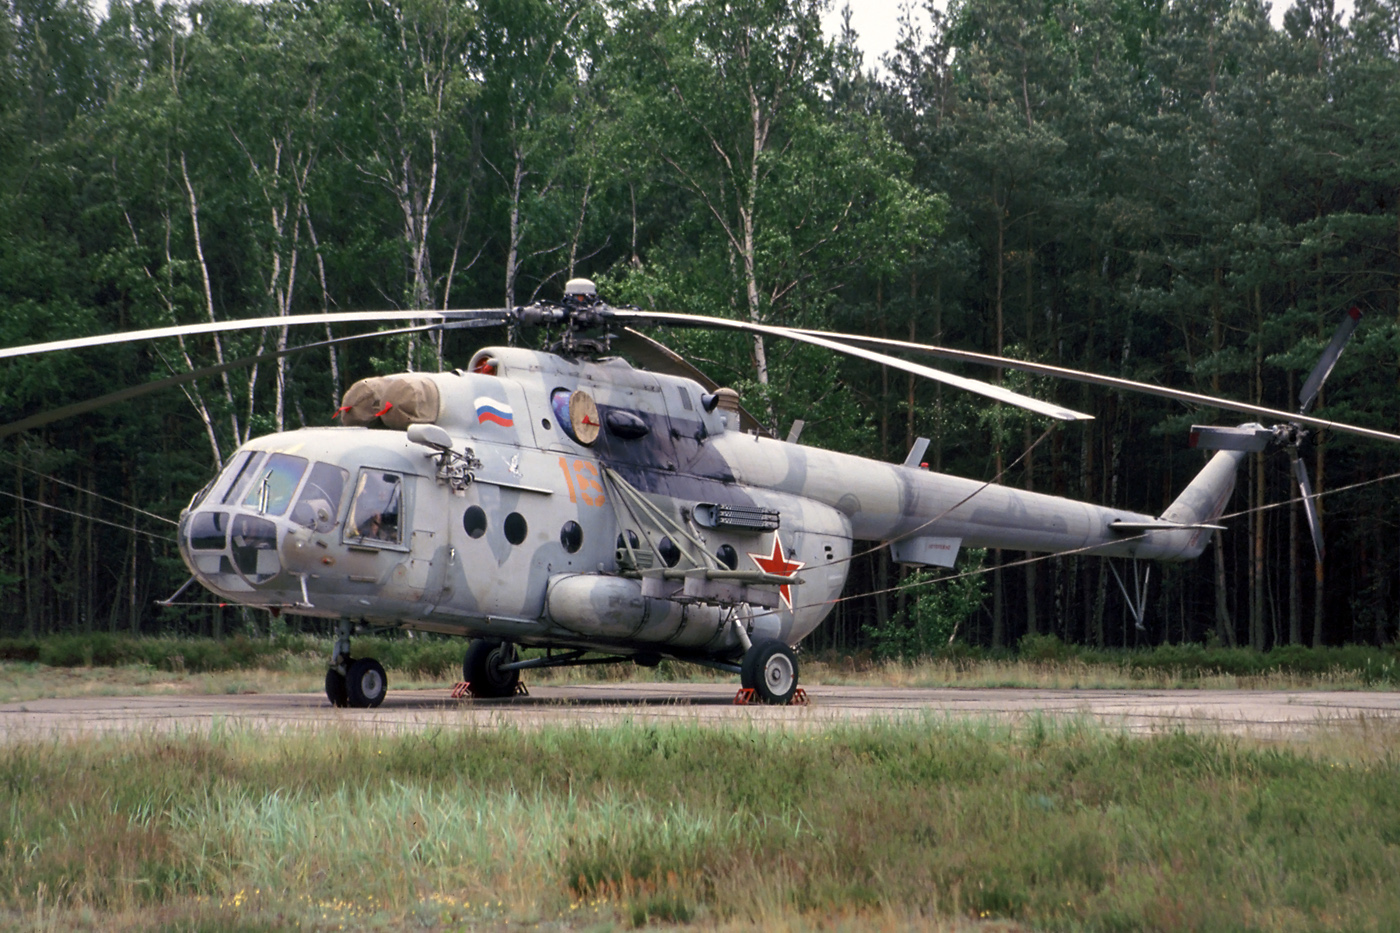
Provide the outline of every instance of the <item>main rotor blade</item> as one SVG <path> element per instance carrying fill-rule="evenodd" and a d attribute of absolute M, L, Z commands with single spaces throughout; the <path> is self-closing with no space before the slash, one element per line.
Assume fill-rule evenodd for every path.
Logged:
<path fill-rule="evenodd" d="M 630 355 L 647 370 L 664 372 L 689 378 L 700 384 L 707 392 L 714 392 L 720 385 L 667 346 L 628 326 L 613 342 L 614 346 Z M 766 430 L 750 412 L 739 406 L 740 429 L 745 432 L 756 430 L 767 434 Z"/>
<path fill-rule="evenodd" d="M 288 348 L 198 369 L 119 390 L 100 397 L 72 404 L 0 426 L 0 439 L 56 421 L 93 411 L 110 405 L 129 400 L 227 371 L 311 350 L 362 339 L 390 336 L 433 330 L 442 325 L 429 325 L 341 337 Z"/>
<path fill-rule="evenodd" d="M 611 314 L 617 317 L 677 326 L 703 327 L 761 334 L 803 342 L 914 374 L 1059 420 L 1092 420 L 1093 416 L 1017 393 L 983 382 L 957 376 L 894 357 L 830 339 L 821 332 L 792 329 L 721 318 L 671 313 L 612 310 Z"/>
<path fill-rule="evenodd" d="M 1325 549 L 1319 515 L 1317 510 L 1316 499 L 1312 491 L 1306 465 L 1295 451 L 1292 457 L 1292 463 L 1295 479 L 1303 498 L 1304 509 L 1318 563 L 1324 562 Z"/>
<path fill-rule="evenodd" d="M 1044 364 L 949 348 L 890 339 L 840 333 L 803 331 L 820 334 L 833 339 L 965 362 L 1009 369 L 1161 397 L 1210 408 L 1231 411 L 1284 422 L 1291 422 L 1394 443 L 1400 443 L 1400 435 L 1314 417 L 1126 379 Z"/>
<path fill-rule="evenodd" d="M 218 333 L 267 327 L 298 326 L 314 324 L 390 321 L 436 321 L 439 325 L 482 326 L 505 322 L 513 312 L 503 309 L 488 309 L 432 311 L 428 310 L 343 312 L 325 314 L 308 314 L 266 317 L 174 326 L 116 333 L 5 348 L 0 348 L 0 359 L 67 350 L 168 337 Z"/>
<path fill-rule="evenodd" d="M 1341 354 L 1356 328 L 1362 315 L 1360 308 L 1352 307 L 1346 314 L 1326 349 L 1300 391 L 1300 414 L 1306 414 L 1314 402 L 1323 384 L 1330 374 Z"/>
<path fill-rule="evenodd" d="M 1190 434 L 1189 447 L 1205 450 L 1229 450 L 1259 452 L 1265 450 L 1274 437 L 1274 431 L 1259 425 L 1242 426 L 1234 427 L 1193 425 Z"/>

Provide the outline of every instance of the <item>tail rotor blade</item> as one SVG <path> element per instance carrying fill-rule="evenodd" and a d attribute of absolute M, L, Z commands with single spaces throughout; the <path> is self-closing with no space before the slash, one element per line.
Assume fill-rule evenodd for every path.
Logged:
<path fill-rule="evenodd" d="M 1323 384 L 1330 374 L 1357 326 L 1362 315 L 1360 308 L 1352 307 L 1347 313 L 1321 357 L 1300 391 L 1300 414 L 1306 414 L 1313 404 Z"/>
<path fill-rule="evenodd" d="M 1319 563 L 1323 562 L 1325 551 L 1320 520 L 1315 498 L 1304 461 L 1295 454 L 1292 459 L 1295 479 L 1303 498 L 1304 509 L 1311 534 L 1316 556 Z"/>
<path fill-rule="evenodd" d="M 1257 424 L 1249 424 L 1236 427 L 1192 425 L 1190 434 L 1189 447 L 1205 450 L 1228 450 L 1258 452 L 1265 450 L 1274 437 L 1274 431 Z"/>

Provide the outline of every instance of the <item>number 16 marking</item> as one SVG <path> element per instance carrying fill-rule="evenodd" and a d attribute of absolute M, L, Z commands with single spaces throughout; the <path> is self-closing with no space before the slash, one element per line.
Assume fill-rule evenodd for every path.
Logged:
<path fill-rule="evenodd" d="M 571 472 L 567 458 L 560 456 L 559 462 L 568 486 L 570 501 L 576 503 L 581 500 L 584 504 L 592 506 L 603 506 L 606 500 L 603 489 L 598 480 L 598 473 L 594 464 L 580 459 L 574 459 Z"/>

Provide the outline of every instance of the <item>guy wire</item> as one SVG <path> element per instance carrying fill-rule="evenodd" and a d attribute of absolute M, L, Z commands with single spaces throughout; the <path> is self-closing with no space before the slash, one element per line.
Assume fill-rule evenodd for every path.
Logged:
<path fill-rule="evenodd" d="M 173 525 L 178 525 L 178 521 L 148 511 L 113 498 L 102 495 L 92 490 L 31 468 L 11 457 L 6 457 L 2 459 L 10 465 L 16 466 L 20 469 L 63 486 L 67 487 L 145 516 Z"/>

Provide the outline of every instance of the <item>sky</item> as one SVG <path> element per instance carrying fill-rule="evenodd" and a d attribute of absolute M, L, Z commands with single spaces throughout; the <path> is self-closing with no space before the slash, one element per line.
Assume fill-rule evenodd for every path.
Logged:
<path fill-rule="evenodd" d="M 864 62 L 867 68 L 878 67 L 881 56 L 894 48 L 898 38 L 900 9 L 910 0 L 850 0 L 853 27 L 858 35 L 857 45 L 864 53 Z M 833 0 L 833 7 L 823 17 L 827 32 L 834 36 L 839 34 L 842 20 L 841 11 L 846 4 L 845 0 Z M 1274 0 L 1271 11 L 1274 24 L 1281 27 L 1284 11 L 1292 4 L 1291 0 Z M 928 18 L 924 8 L 924 0 L 916 0 L 912 4 L 917 21 L 927 30 Z M 1337 0 L 1337 9 L 1349 16 L 1353 0 Z M 946 3 L 940 0 L 939 7 L 945 7 Z"/>

